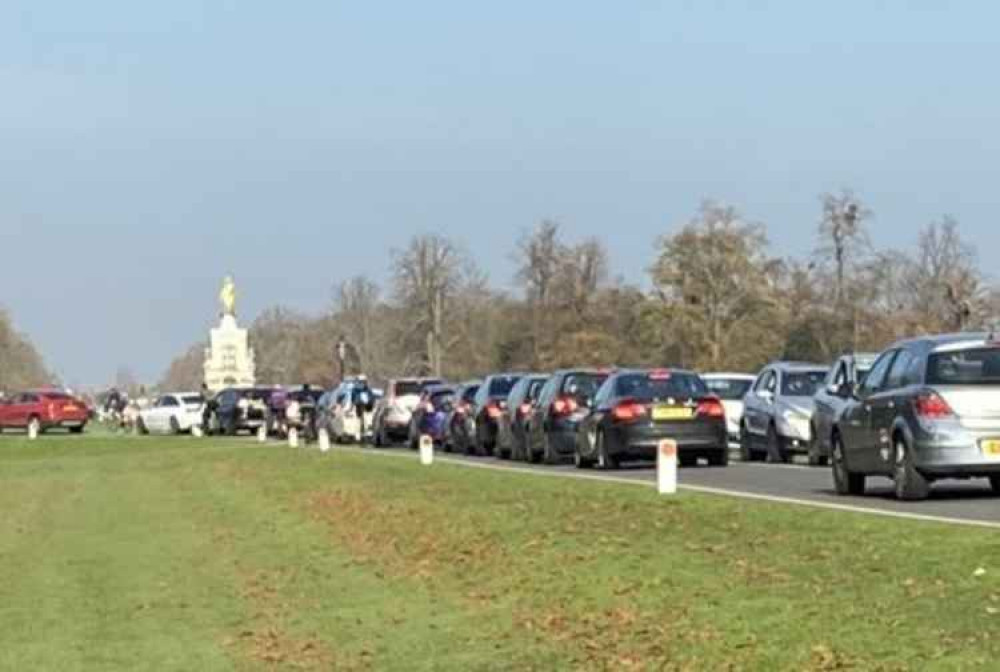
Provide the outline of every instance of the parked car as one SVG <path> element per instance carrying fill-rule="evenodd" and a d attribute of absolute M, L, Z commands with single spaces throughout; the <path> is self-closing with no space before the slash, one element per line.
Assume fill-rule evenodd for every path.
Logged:
<path fill-rule="evenodd" d="M 327 428 L 332 439 L 338 442 L 350 442 L 361 443 L 373 430 L 374 409 L 378 402 L 373 391 L 364 377 L 346 379 L 327 397 L 326 402 L 320 409 L 322 416 L 318 421 L 319 425 Z"/>
<path fill-rule="evenodd" d="M 623 461 L 656 459 L 659 443 L 664 439 L 675 439 L 678 444 L 678 459 L 681 466 L 695 466 L 699 458 L 705 458 L 713 466 L 727 466 L 729 451 L 724 407 L 720 399 L 712 395 L 702 379 L 695 373 L 680 370 L 657 369 L 620 371 L 609 377 L 598 391 L 587 414 L 579 424 L 577 445 L 574 454 L 576 467 L 587 468 L 597 465 L 605 469 L 617 469 Z"/>
<path fill-rule="evenodd" d="M 994 493 L 1000 494 L 1000 334 L 960 334 L 918 338 L 898 343 L 881 354 L 862 383 L 853 390 L 843 389 L 847 404 L 834 428 L 832 457 L 834 482 L 838 494 L 862 495 L 868 476 L 887 476 L 893 479 L 896 497 L 902 500 L 919 500 L 928 497 L 933 481 L 946 478 L 988 478 Z"/>
<path fill-rule="evenodd" d="M 137 422 L 140 433 L 179 434 L 191 431 L 193 427 L 202 423 L 205 400 L 202 394 L 195 392 L 165 394 L 155 400 L 151 407 L 140 411 Z"/>
<path fill-rule="evenodd" d="M 473 409 L 474 431 L 474 442 L 475 452 L 480 455 L 489 456 L 494 455 L 497 440 L 499 420 L 506 407 L 508 397 L 513 387 L 524 375 L 519 373 L 503 373 L 488 376 L 478 391 L 474 400 Z"/>
<path fill-rule="evenodd" d="M 270 411 L 268 423 L 269 433 L 273 433 L 283 437 L 287 436 L 289 429 L 294 428 L 303 433 L 306 440 L 311 441 L 316 439 L 319 426 L 318 422 L 319 404 L 325 393 L 322 389 L 316 388 L 307 384 L 293 389 L 275 390 L 270 399 Z"/>
<path fill-rule="evenodd" d="M 268 401 L 273 390 L 272 388 L 233 388 L 223 390 L 216 395 L 209 417 L 207 433 L 233 436 L 242 431 L 255 432 L 265 424 L 268 408 Z"/>
<path fill-rule="evenodd" d="M 812 439 L 808 452 L 809 464 L 813 466 L 827 466 L 831 454 L 832 436 L 833 428 L 846 405 L 848 396 L 847 392 L 854 389 L 867 374 L 876 358 L 876 354 L 859 353 L 841 356 L 829 370 L 827 378 L 814 396 L 814 410 L 810 434 Z"/>
<path fill-rule="evenodd" d="M 775 362 L 762 370 L 744 401 L 744 415 L 740 430 L 741 457 L 745 461 L 755 461 L 765 458 L 771 462 L 789 462 L 793 453 L 806 453 L 811 443 L 811 424 L 814 407 L 813 397 L 825 381 L 829 369 L 820 365 L 794 362 Z"/>
<path fill-rule="evenodd" d="M 588 414 L 589 406 L 597 391 L 610 375 L 610 371 L 574 369 L 556 371 L 544 385 L 526 423 L 526 445 L 523 457 L 527 461 L 534 463 L 556 464 L 569 459 L 575 454 L 579 422 Z"/>
<path fill-rule="evenodd" d="M 470 454 L 474 451 L 474 424 L 472 410 L 475 397 L 482 383 L 481 381 L 467 381 L 456 388 L 453 404 L 445 419 L 445 432 L 443 440 L 443 451 L 448 452 L 455 451 Z"/>
<path fill-rule="evenodd" d="M 755 375 L 735 373 L 708 373 L 701 375 L 710 392 L 720 398 L 725 408 L 729 443 L 738 445 L 740 438 L 740 426 L 744 412 L 744 399 L 756 379 Z"/>
<path fill-rule="evenodd" d="M 66 429 L 72 433 L 82 433 L 89 419 L 89 413 L 85 404 L 77 399 L 59 390 L 38 390 L 15 394 L 4 398 L 0 404 L 0 431 L 7 428 L 14 428 L 41 433 L 56 428 Z"/>
<path fill-rule="evenodd" d="M 412 414 L 418 403 L 423 390 L 429 385 L 442 384 L 441 380 L 434 378 L 402 378 L 390 380 L 380 401 L 375 405 L 372 422 L 372 433 L 374 445 L 382 447 L 407 438 Z"/>
<path fill-rule="evenodd" d="M 445 437 L 446 421 L 453 404 L 456 387 L 449 385 L 431 385 L 425 388 L 413 413 L 411 419 L 408 442 L 410 449 L 414 450 L 418 449 L 421 436 L 426 435 L 430 436 L 436 445 L 441 445 Z"/>
<path fill-rule="evenodd" d="M 548 375 L 530 374 L 520 379 L 511 390 L 505 408 L 498 421 L 497 454 L 501 459 L 523 460 L 526 453 L 526 422 L 532 413 L 535 402 L 548 379 Z"/>

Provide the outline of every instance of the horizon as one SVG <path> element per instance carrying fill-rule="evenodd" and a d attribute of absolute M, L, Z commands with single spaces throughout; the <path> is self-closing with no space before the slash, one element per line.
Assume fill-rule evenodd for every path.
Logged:
<path fill-rule="evenodd" d="M 913 248 L 918 229 L 947 214 L 957 218 L 963 238 L 980 251 L 1000 245 L 992 173 L 1000 95 L 984 86 L 986 65 L 1000 57 L 992 27 L 1000 9 L 983 1 L 940 10 L 929 3 L 887 2 L 875 8 L 857 0 L 826 9 L 779 1 L 758 12 L 734 3 L 668 8 L 645 2 L 631 8 L 513 2 L 500 7 L 470 7 L 454 1 L 385 10 L 306 3 L 292 12 L 261 3 L 207 6 L 187 0 L 162 7 L 137 7 L 101 0 L 79 8 L 51 2 L 13 2 L 0 11 L 0 81 L 11 94 L 0 116 L 0 139 L 5 147 L 0 204 L 1 304 L 39 349 L 51 370 L 69 384 L 101 385 L 125 365 L 147 384 L 157 381 L 174 357 L 205 338 L 217 315 L 215 296 L 224 275 L 232 272 L 240 289 L 240 323 L 247 327 L 264 308 L 281 305 L 314 315 L 328 306 L 335 284 L 363 272 L 385 288 L 389 251 L 417 232 L 438 232 L 463 244 L 496 288 L 513 289 L 512 251 L 519 234 L 546 218 L 560 222 L 568 240 L 598 236 L 609 248 L 612 275 L 645 285 L 656 238 L 687 224 L 704 199 L 716 199 L 765 224 L 774 256 L 804 258 L 815 249 L 821 194 L 849 187 L 876 214 L 868 224 L 875 248 Z"/>

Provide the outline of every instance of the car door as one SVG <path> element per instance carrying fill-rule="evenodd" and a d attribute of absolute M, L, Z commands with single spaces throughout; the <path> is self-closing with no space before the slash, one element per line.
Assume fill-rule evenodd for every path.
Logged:
<path fill-rule="evenodd" d="M 815 406 L 814 425 L 816 432 L 815 438 L 820 446 L 827 447 L 831 436 L 832 424 L 843 404 L 843 399 L 839 396 L 839 392 L 848 381 L 849 369 L 847 359 L 841 358 L 831 370 L 823 386 L 817 393 L 814 399 Z"/>
<path fill-rule="evenodd" d="M 580 424 L 588 443 L 588 449 L 594 450 L 595 446 L 594 440 L 596 433 L 606 421 L 614 405 L 615 393 L 618 380 L 617 376 L 612 376 L 599 388 L 589 411 Z"/>
<path fill-rule="evenodd" d="M 770 422 L 770 415 L 774 402 L 774 394 L 777 387 L 777 373 L 772 369 L 766 369 L 759 377 L 757 382 L 746 400 L 744 413 L 745 423 L 750 434 L 760 437 L 765 436 Z"/>
<path fill-rule="evenodd" d="M 532 410 L 526 425 L 527 446 L 528 450 L 535 451 L 542 445 L 542 435 L 548 410 L 555 398 L 556 392 L 561 384 L 562 375 L 556 375 L 549 379 L 540 392 L 537 400 Z"/>
<path fill-rule="evenodd" d="M 878 360 L 858 390 L 857 399 L 845 411 L 845 419 L 844 450 L 851 469 L 868 473 L 880 471 L 878 455 L 879 441 L 874 425 L 873 416 L 877 408 L 887 405 L 887 398 L 883 393 L 890 369 L 898 351 L 892 350 L 884 353 Z"/>
<path fill-rule="evenodd" d="M 884 473 L 891 473 L 893 456 L 892 430 L 903 401 L 902 396 L 908 385 L 908 374 L 916 359 L 915 355 L 908 350 L 902 348 L 898 352 L 880 389 L 872 398 L 870 403 L 871 433 L 876 449 L 873 454 L 875 461 L 873 469 L 880 470 Z"/>

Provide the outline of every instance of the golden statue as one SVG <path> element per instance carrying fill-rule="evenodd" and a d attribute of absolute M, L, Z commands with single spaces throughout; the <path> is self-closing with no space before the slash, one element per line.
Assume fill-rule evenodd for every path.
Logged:
<path fill-rule="evenodd" d="M 224 281 L 219 296 L 220 303 L 223 311 L 223 315 L 235 316 L 236 296 L 236 288 L 232 276 L 227 276 Z"/>

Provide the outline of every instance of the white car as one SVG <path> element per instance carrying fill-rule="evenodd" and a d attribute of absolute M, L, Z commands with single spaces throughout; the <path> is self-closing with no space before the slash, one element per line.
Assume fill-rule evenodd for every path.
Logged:
<path fill-rule="evenodd" d="M 722 401 L 726 414 L 729 441 L 734 444 L 739 442 L 740 426 L 744 412 L 744 397 L 754 383 L 756 376 L 747 374 L 735 373 L 708 373 L 701 376 L 711 393 L 719 397 Z"/>
<path fill-rule="evenodd" d="M 205 401 L 201 394 L 196 392 L 188 393 L 174 393 L 163 395 L 147 408 L 140 411 L 138 419 L 140 433 L 176 434 L 190 432 L 194 426 L 201 424 Z"/>
<path fill-rule="evenodd" d="M 373 422 L 374 392 L 364 385 L 369 395 L 367 409 L 363 413 L 363 417 L 359 416 L 355 404 L 355 389 L 364 382 L 356 379 L 348 379 L 332 392 L 324 396 L 323 404 L 326 406 L 320 411 L 326 415 L 326 424 L 332 439 L 338 442 L 348 442 L 361 443 L 372 430 Z"/>

